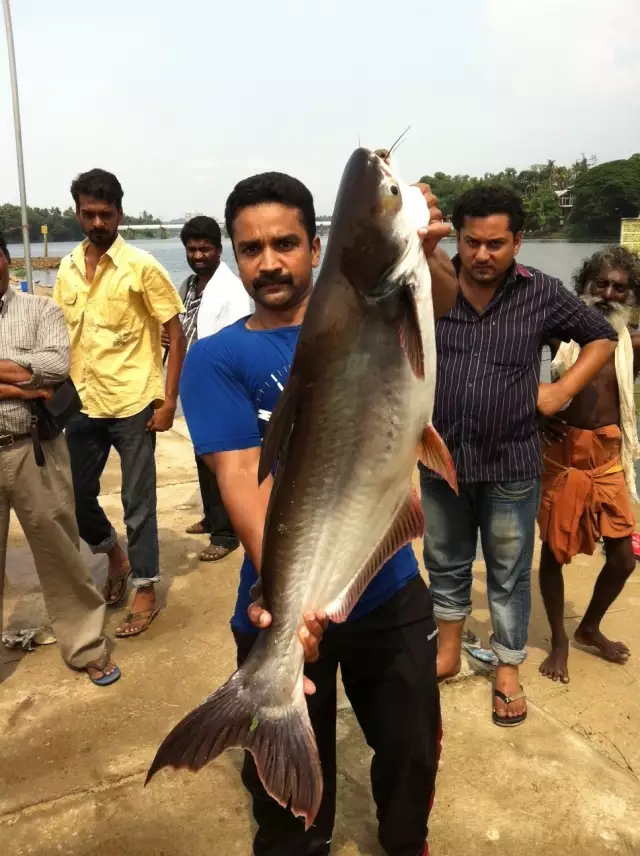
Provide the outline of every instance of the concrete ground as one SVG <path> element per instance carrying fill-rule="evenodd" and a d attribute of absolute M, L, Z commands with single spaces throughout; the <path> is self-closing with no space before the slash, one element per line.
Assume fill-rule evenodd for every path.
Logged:
<path fill-rule="evenodd" d="M 101 690 L 62 664 L 55 644 L 26 654 L 3 650 L 5 682 L 0 686 L 0 853 L 4 856 L 67 854 L 74 856 L 203 856 L 251 853 L 252 824 L 247 798 L 238 779 L 239 754 L 230 751 L 199 774 L 162 772 L 143 790 L 144 775 L 162 738 L 174 723 L 226 679 L 233 667 L 234 652 L 228 625 L 237 583 L 239 552 L 217 565 L 198 564 L 197 555 L 205 540 L 184 534 L 185 527 L 199 518 L 200 504 L 191 447 L 183 424 L 159 439 L 157 458 L 160 538 L 164 579 L 159 591 L 166 608 L 145 636 L 119 642 L 114 653 L 124 675 L 115 686 Z M 499 729 L 490 722 L 490 680 L 466 667 L 463 677 L 442 687 L 445 740 L 430 836 L 434 856 L 477 856 L 525 854 L 640 854 L 640 656 L 633 656 L 626 667 L 612 665 L 574 647 L 571 652 L 571 685 L 560 687 L 537 673 L 549 639 L 535 580 L 529 658 L 522 672 L 531 714 L 523 728 Z M 368 780 L 369 752 L 347 703 L 342 702 L 339 717 L 339 806 L 333 852 L 339 856 L 380 856 Z M 14 628 L 46 623 L 46 614 L 28 548 L 14 521 L 8 552 L 4 626 Z M 635 573 L 606 620 L 605 631 L 640 650 L 640 574 Z M 567 571 L 567 627 L 574 629 L 588 602 L 602 557 L 578 558 Z M 489 629 L 482 562 L 478 563 L 474 590 L 475 606 L 470 628 L 487 644 Z M 102 484 L 104 506 L 117 522 L 121 520 L 118 460 L 111 459 Z M 98 582 L 105 578 L 105 561 L 86 555 Z M 112 633 L 123 611 L 117 610 L 109 615 L 108 631 Z"/>

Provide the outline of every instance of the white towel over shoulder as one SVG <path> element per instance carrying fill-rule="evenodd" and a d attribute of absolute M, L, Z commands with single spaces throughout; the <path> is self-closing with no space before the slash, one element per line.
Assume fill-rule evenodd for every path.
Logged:
<path fill-rule="evenodd" d="M 633 461 L 639 458 L 637 424 L 634 397 L 634 356 L 630 333 L 625 327 L 619 334 L 619 339 L 615 354 L 615 365 L 619 391 L 622 439 L 621 456 L 625 479 L 630 496 L 635 503 L 639 501 L 636 491 Z M 560 377 L 575 363 L 580 352 L 580 347 L 575 341 L 568 343 L 562 343 L 551 365 L 551 374 L 553 379 Z"/>

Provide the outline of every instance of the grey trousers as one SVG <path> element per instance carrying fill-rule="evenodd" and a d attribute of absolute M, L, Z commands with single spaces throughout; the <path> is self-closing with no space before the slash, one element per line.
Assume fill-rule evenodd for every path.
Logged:
<path fill-rule="evenodd" d="M 7 542 L 11 507 L 15 512 L 33 555 L 51 624 L 56 635 L 63 660 L 72 668 L 83 669 L 92 661 L 102 662 L 108 655 L 110 647 L 103 633 L 106 605 L 81 557 L 68 451 L 65 439 L 62 434 L 53 441 L 42 444 L 46 462 L 44 467 L 37 467 L 30 438 L 18 441 L 14 446 L 0 450 L 0 628 L 2 624 L 2 594 L 4 587 Z"/>

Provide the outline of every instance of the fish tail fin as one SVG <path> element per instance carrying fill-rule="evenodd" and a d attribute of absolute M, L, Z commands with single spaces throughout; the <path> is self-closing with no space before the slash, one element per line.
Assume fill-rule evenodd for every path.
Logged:
<path fill-rule="evenodd" d="M 268 794 L 284 807 L 289 807 L 293 814 L 303 818 L 308 830 L 314 820 L 322 799 L 323 781 L 317 746 L 302 687 L 302 674 L 294 701 L 286 706 L 280 702 L 277 685 L 271 683 L 271 689 L 257 689 L 250 672 L 243 666 L 216 692 L 178 723 L 163 741 L 148 772 L 145 784 L 163 767 L 186 768 L 197 771 L 230 747 L 240 747 L 252 753 L 261 780 Z"/>

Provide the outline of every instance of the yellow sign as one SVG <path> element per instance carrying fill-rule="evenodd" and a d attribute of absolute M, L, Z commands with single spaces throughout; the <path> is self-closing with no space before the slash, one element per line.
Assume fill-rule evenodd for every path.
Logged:
<path fill-rule="evenodd" d="M 48 226 L 46 225 L 42 225 L 41 228 L 41 234 L 43 235 L 47 235 L 48 233 Z"/>
<path fill-rule="evenodd" d="M 640 255 L 640 218 L 630 219 L 621 219 L 621 233 L 620 244 L 633 252 Z"/>

